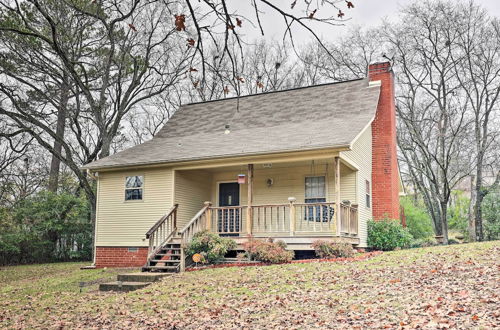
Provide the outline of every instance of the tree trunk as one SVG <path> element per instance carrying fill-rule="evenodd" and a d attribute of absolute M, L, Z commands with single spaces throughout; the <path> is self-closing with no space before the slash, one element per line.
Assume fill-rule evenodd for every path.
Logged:
<path fill-rule="evenodd" d="M 440 203 L 441 213 L 441 222 L 442 230 L 443 244 L 446 245 L 448 244 L 448 233 L 447 214 L 447 210 L 448 202 L 446 201 Z"/>
<path fill-rule="evenodd" d="M 60 95 L 60 99 L 57 117 L 56 134 L 60 139 L 64 138 L 66 116 L 67 114 L 67 108 L 69 97 L 70 88 L 68 82 L 68 77 L 66 73 L 63 73 L 63 77 L 61 85 Z M 59 177 L 61 160 L 53 153 L 52 156 L 49 177 L 49 181 L 48 190 L 52 192 L 56 193 L 58 188 L 59 182 Z M 57 154 L 60 154 L 62 150 L 62 144 L 56 139 L 53 146 L 54 150 Z"/>
<path fill-rule="evenodd" d="M 92 192 L 90 192 L 86 191 L 86 197 L 90 204 L 90 217 L 92 229 L 92 236 L 91 259 L 94 263 L 95 255 L 95 247 L 96 241 L 95 243 L 96 223 L 96 210 L 97 202 L 96 204 L 97 195 Z"/>
<path fill-rule="evenodd" d="M 470 176 L 471 180 L 470 185 L 471 195 L 469 209 L 468 229 L 469 235 L 469 241 L 473 242 L 476 241 L 476 229 L 475 214 L 477 198 L 476 189 L 475 190 L 476 185 L 475 180 L 476 182 L 476 176 L 472 175 Z"/>

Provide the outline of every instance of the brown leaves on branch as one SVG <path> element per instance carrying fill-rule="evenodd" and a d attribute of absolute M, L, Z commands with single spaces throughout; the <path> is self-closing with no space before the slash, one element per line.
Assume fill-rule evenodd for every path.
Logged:
<path fill-rule="evenodd" d="M 187 38 L 187 43 L 189 47 L 193 47 L 195 44 L 195 40 L 193 38 L 189 38 L 188 40 Z"/>
<path fill-rule="evenodd" d="M 350 1 L 346 1 L 348 9 L 354 8 L 354 6 L 352 2 Z"/>
<path fill-rule="evenodd" d="M 137 30 L 135 26 L 133 24 L 129 23 L 128 25 L 130 29 L 131 29 L 135 32 L 137 32 Z"/>
<path fill-rule="evenodd" d="M 244 79 L 241 77 L 239 76 L 235 78 L 239 81 L 239 82 L 244 83 Z"/>
<path fill-rule="evenodd" d="M 225 86 L 223 90 L 225 96 L 226 95 L 229 93 L 229 89 L 228 86 Z"/>
<path fill-rule="evenodd" d="M 317 9 L 315 9 L 309 14 L 308 18 L 309 16 L 309 20 L 310 19 L 314 18 L 315 12 L 316 14 Z"/>
<path fill-rule="evenodd" d="M 183 14 L 179 15 L 174 15 L 175 17 L 175 26 L 177 31 L 185 31 L 185 15 Z"/>
<path fill-rule="evenodd" d="M 236 22 L 238 27 L 242 27 L 242 20 L 241 20 L 238 18 L 236 18 Z"/>
<path fill-rule="evenodd" d="M 198 70 L 196 68 L 190 67 L 187 72 L 190 72 L 188 73 L 193 72 L 198 72 Z"/>
<path fill-rule="evenodd" d="M 338 18 L 343 18 L 344 14 L 345 15 L 339 8 L 339 11 L 337 15 Z"/>
<path fill-rule="evenodd" d="M 258 81 L 256 83 L 258 88 L 264 89 L 263 88 L 264 86 L 262 82 Z"/>

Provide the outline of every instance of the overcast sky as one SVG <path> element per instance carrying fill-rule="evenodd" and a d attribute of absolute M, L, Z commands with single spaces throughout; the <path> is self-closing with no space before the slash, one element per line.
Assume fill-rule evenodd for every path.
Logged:
<path fill-rule="evenodd" d="M 392 19 L 397 19 L 398 12 L 401 8 L 418 0 L 351 0 L 356 8 L 348 10 L 343 10 L 349 19 L 344 26 L 327 26 L 324 24 L 319 24 L 315 27 L 318 34 L 327 40 L 334 41 L 336 37 L 340 36 L 345 33 L 348 29 L 354 25 L 367 26 L 375 26 L 381 22 L 383 18 Z M 261 3 L 259 9 L 265 13 L 261 17 L 267 39 L 277 38 L 281 40 L 284 30 L 284 21 L 279 15 L 273 14 L 272 9 L 266 7 Z M 254 9 L 249 5 L 250 1 L 230 0 L 231 7 L 254 21 Z M 500 0 L 478 0 L 477 2 L 487 9 L 490 14 L 495 16 L 500 17 Z M 260 37 L 259 28 L 251 26 L 248 22 L 242 27 L 248 41 Z M 294 35 L 298 43 L 307 42 L 311 38 L 310 34 L 302 29 L 295 29 Z M 292 0 L 272 0 L 272 2 L 289 11 Z M 328 16 L 324 12 L 318 11 L 318 16 Z"/>

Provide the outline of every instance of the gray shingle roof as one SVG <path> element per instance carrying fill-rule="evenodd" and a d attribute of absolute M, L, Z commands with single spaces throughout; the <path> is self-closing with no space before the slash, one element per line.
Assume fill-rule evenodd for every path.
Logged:
<path fill-rule="evenodd" d="M 377 85 L 369 87 L 367 78 L 347 82 L 326 84 L 275 92 L 239 97 L 239 107 L 237 111 L 238 98 L 182 105 L 155 137 L 149 141 L 86 165 L 84 168 L 95 169 L 216 158 L 254 154 L 262 154 L 289 151 L 310 150 L 331 147 L 348 146 L 374 117 L 381 88 Z M 230 125 L 230 134 L 224 134 L 226 124 Z"/>

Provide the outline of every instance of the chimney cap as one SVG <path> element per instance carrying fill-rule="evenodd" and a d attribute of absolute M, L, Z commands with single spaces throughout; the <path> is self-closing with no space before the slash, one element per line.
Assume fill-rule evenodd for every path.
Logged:
<path fill-rule="evenodd" d="M 390 61 L 380 61 L 376 62 L 373 62 L 369 64 L 369 69 L 370 71 L 376 69 L 387 68 L 391 68 L 391 64 Z"/>
<path fill-rule="evenodd" d="M 376 62 L 369 64 L 368 69 L 368 76 L 371 77 L 372 75 L 384 73 L 392 72 L 392 66 L 390 62 L 389 61 L 386 61 L 382 62 Z"/>

